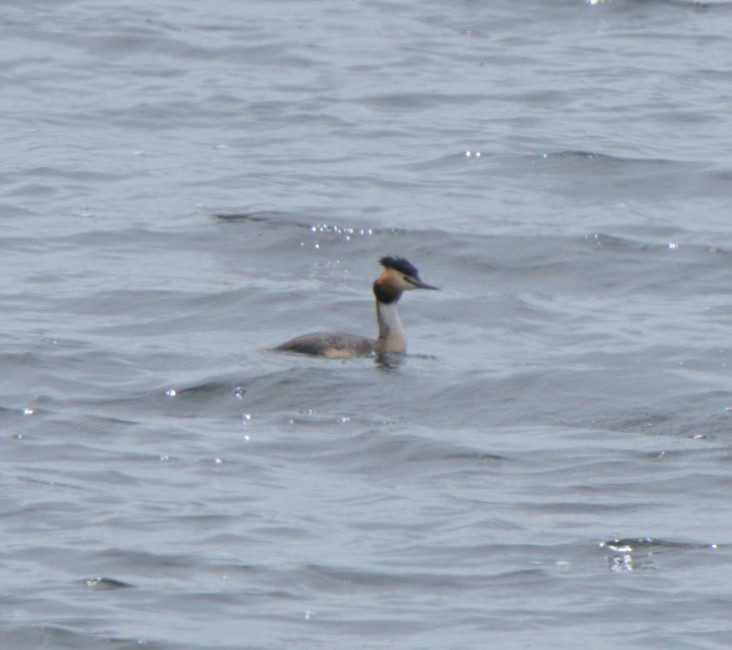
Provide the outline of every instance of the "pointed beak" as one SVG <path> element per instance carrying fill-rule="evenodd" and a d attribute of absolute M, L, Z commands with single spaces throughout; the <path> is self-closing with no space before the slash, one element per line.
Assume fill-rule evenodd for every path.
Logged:
<path fill-rule="evenodd" d="M 419 279 L 417 278 L 415 282 L 413 282 L 413 284 L 416 288 L 432 290 L 439 290 L 439 287 L 425 283 Z"/>

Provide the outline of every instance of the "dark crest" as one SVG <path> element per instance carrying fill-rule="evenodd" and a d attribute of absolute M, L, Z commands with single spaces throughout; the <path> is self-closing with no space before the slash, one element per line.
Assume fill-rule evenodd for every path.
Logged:
<path fill-rule="evenodd" d="M 386 268 L 390 268 L 409 276 L 416 278 L 418 278 L 418 270 L 409 261 L 404 258 L 400 257 L 385 256 L 380 258 L 379 262 Z"/>

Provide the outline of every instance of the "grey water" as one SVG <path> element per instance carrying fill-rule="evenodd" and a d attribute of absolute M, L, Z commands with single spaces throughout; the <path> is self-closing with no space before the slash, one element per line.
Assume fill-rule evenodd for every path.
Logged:
<path fill-rule="evenodd" d="M 1 7 L 0 362 L 0 648 L 728 648 L 732 643 L 732 383 L 732 46 L 732 3 L 676 0 L 302 1 L 115 2 L 30 0 Z M 405 255 L 440 292 L 411 292 L 399 302 L 410 351 L 401 364 L 382 366 L 370 359 L 316 359 L 267 351 L 288 338 L 316 329 L 375 334 L 371 288 L 380 255 Z"/>

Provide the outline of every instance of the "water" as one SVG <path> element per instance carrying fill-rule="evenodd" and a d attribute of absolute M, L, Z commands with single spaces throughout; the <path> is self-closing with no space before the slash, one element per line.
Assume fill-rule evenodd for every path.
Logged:
<path fill-rule="evenodd" d="M 728 36 L 732 25 L 732 4 L 673 1 L 555 2 L 306 2 L 108 3 L 69 1 L 6 3 L 3 22 L 3 163 L 0 190 L 3 325 L 1 413 L 3 612 L 0 645 L 10 648 L 249 648 L 273 647 L 727 648 L 732 641 L 729 622 L 732 526 L 725 516 L 730 496 L 731 233 Z M 265 348 L 311 330 L 331 329 L 371 335 L 375 327 L 369 288 L 382 254 L 405 255 L 440 292 L 410 293 L 400 303 L 412 355 L 398 367 L 379 367 L 371 360 L 322 360 L 275 354 Z"/>

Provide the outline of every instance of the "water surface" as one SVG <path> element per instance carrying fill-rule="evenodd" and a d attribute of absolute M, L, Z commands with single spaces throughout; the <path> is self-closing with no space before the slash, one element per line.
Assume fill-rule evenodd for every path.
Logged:
<path fill-rule="evenodd" d="M 423 647 L 728 648 L 732 526 L 724 515 L 729 499 L 731 269 L 728 33 L 732 27 L 732 4 L 675 1 L 427 3 L 237 2 L 141 3 L 39 2 L 7 4 L 3 30 L 3 169 L 0 177 L 2 333 L 0 399 L 2 479 L 3 648 L 99 648 Z M 410 293 L 399 303 L 411 354 L 399 366 L 383 367 L 370 360 L 323 360 L 271 353 L 265 349 L 309 330 L 333 329 L 372 336 L 375 326 L 370 286 L 383 254 L 405 255 L 440 292 Z"/>

